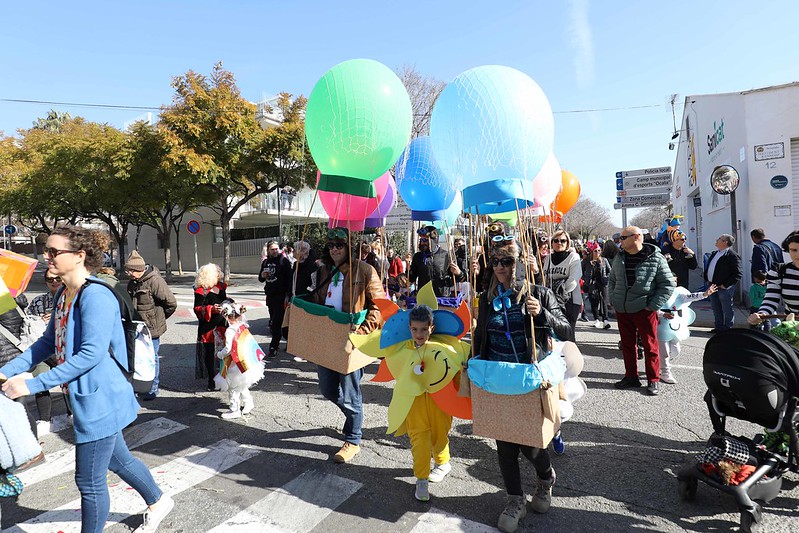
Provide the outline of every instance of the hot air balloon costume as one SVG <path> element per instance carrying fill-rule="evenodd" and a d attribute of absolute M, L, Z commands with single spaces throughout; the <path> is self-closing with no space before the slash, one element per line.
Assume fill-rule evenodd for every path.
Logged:
<path fill-rule="evenodd" d="M 430 462 L 431 454 L 438 466 L 448 464 L 450 458 L 448 436 L 453 416 L 466 419 L 471 419 L 471 399 L 458 396 L 462 364 L 470 357 L 471 345 L 459 339 L 467 332 L 471 317 L 466 302 L 454 311 L 439 309 L 431 284 L 427 284 L 419 291 L 417 303 L 431 308 L 433 316 L 433 332 L 426 343 L 418 347 L 410 332 L 410 312 L 400 310 L 398 306 L 389 300 L 378 300 L 377 303 L 386 322 L 382 330 L 377 330 L 367 335 L 351 335 L 350 339 L 358 349 L 370 356 L 383 358 L 374 382 L 397 380 L 388 412 L 388 432 L 399 436 L 407 433 L 410 437 L 416 479 L 426 482 L 431 473 Z"/>

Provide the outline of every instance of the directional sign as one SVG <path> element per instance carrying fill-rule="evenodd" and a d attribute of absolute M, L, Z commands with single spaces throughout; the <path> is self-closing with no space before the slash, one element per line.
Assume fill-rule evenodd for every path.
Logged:
<path fill-rule="evenodd" d="M 9 224 L 4 226 L 4 233 L 7 235 L 13 235 L 17 233 L 17 227 L 13 225 Z"/>
<path fill-rule="evenodd" d="M 616 174 L 616 178 L 624 178 L 628 177 L 641 176 L 661 174 L 671 174 L 671 166 L 668 167 L 656 167 L 647 169 L 643 169 L 626 171 L 618 171 Z"/>
<path fill-rule="evenodd" d="M 200 229 L 200 223 L 195 220 L 191 220 L 187 223 L 186 228 L 187 230 L 190 234 L 195 235 L 199 233 Z"/>
<path fill-rule="evenodd" d="M 657 175 L 639 176 L 629 177 L 621 179 L 622 185 L 621 190 L 644 189 L 655 187 L 671 187 L 672 183 L 672 178 L 671 174 L 655 174 Z"/>
<path fill-rule="evenodd" d="M 647 196 L 631 199 L 621 199 L 621 202 L 617 202 L 614 206 L 615 209 L 644 207 L 657 206 L 663 206 L 670 203 L 670 194 L 665 194 L 661 195 L 655 195 Z"/>
<path fill-rule="evenodd" d="M 619 197 L 626 198 L 641 197 L 654 194 L 658 194 L 671 193 L 672 187 L 670 186 L 665 186 L 661 187 L 655 187 L 644 189 L 621 190 L 617 190 L 617 196 Z"/>

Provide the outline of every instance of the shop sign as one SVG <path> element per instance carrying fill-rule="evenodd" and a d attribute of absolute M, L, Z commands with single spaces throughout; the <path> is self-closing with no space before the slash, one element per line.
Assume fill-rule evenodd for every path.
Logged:
<path fill-rule="evenodd" d="M 760 145 L 755 145 L 754 150 L 754 155 L 755 161 L 760 161 L 784 158 L 785 155 L 784 150 L 784 143 L 781 142 L 775 143 Z"/>

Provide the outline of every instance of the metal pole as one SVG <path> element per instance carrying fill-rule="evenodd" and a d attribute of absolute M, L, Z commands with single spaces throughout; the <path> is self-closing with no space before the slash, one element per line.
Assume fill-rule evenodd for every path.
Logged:
<path fill-rule="evenodd" d="M 194 249 L 195 267 L 195 271 L 196 273 L 199 269 L 198 251 L 197 244 L 196 234 L 192 234 L 193 238 Z"/>
<path fill-rule="evenodd" d="M 627 212 L 626 208 L 623 208 L 621 209 L 622 213 L 622 229 L 626 227 L 627 227 Z"/>

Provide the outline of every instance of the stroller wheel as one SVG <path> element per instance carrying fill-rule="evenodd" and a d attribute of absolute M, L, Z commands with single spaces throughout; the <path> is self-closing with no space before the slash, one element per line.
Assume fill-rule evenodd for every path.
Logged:
<path fill-rule="evenodd" d="M 681 500 L 686 501 L 693 501 L 696 497 L 698 481 L 694 478 L 686 480 L 678 480 L 678 493 Z"/>
<path fill-rule="evenodd" d="M 759 524 L 762 518 L 762 507 L 759 503 L 755 502 L 755 508 L 751 511 L 741 511 L 741 531 L 744 533 L 753 533 L 760 530 Z"/>

